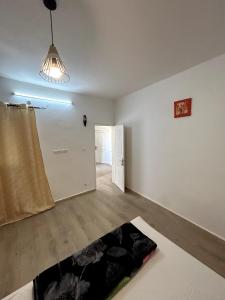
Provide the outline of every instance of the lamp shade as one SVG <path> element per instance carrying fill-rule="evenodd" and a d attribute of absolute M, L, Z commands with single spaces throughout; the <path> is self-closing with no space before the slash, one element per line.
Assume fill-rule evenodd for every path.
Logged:
<path fill-rule="evenodd" d="M 42 65 L 42 68 L 39 74 L 44 79 L 50 82 L 57 83 L 64 83 L 68 82 L 70 78 L 61 59 L 55 46 L 54 47 L 54 44 L 50 45 L 49 50 L 47 56 Z"/>

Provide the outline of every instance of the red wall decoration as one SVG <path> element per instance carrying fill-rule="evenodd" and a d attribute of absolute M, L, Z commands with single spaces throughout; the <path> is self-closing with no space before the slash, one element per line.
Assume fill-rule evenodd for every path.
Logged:
<path fill-rule="evenodd" d="M 191 116 L 192 110 L 192 98 L 188 98 L 188 99 L 179 100 L 174 102 L 174 118 L 178 118 L 182 117 Z"/>

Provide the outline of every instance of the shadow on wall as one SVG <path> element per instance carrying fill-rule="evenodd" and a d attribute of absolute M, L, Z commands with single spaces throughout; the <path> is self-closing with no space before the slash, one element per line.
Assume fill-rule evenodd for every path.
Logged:
<path fill-rule="evenodd" d="M 133 188 L 134 190 L 136 186 L 140 186 L 141 184 L 141 179 L 142 173 L 141 175 L 141 170 L 144 166 L 143 151 L 143 147 L 145 147 L 143 138 L 142 137 L 141 125 L 139 121 L 138 120 L 134 122 L 132 122 L 132 126 L 125 126 L 125 156 L 126 166 L 125 168 L 126 176 L 125 178 L 126 182 L 125 186 L 128 188 Z M 132 174 L 135 174 L 135 177 L 132 177 Z M 133 140 L 134 135 L 135 136 L 135 140 Z M 135 156 L 133 155 L 135 152 Z"/>

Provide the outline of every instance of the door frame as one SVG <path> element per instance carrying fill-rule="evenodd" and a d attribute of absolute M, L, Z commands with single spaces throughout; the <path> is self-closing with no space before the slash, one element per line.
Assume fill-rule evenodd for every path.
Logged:
<path fill-rule="evenodd" d="M 93 151 L 94 159 L 94 170 L 95 186 L 95 190 L 97 190 L 97 184 L 96 167 L 96 163 L 95 146 L 95 127 L 98 126 L 102 126 L 111 127 L 112 129 L 111 134 L 112 134 L 111 138 L 113 139 L 114 129 L 113 127 L 117 126 L 115 125 L 104 124 L 98 123 L 94 123 L 93 133 L 94 139 L 94 147 Z M 126 185 L 125 170 L 124 173 L 124 194 L 126 191 Z M 114 149 L 113 140 L 112 142 L 112 164 L 113 162 L 114 153 Z M 125 138 L 125 127 L 123 124 L 124 128 L 124 140 Z M 125 139 L 124 141 L 124 148 L 125 146 Z M 125 158 L 124 156 L 124 160 L 125 162 Z M 124 154 L 125 156 L 125 151 Z M 120 125 L 119 123 L 118 125 Z M 113 173 L 113 170 L 112 171 Z M 112 183 L 113 185 L 113 182 Z"/>

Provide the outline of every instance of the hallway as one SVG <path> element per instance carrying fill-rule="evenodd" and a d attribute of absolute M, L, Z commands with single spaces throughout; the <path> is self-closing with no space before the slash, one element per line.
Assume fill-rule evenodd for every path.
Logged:
<path fill-rule="evenodd" d="M 112 182 L 112 168 L 111 166 L 107 164 L 103 164 L 97 163 L 96 166 L 96 189 L 99 190 L 104 189 L 104 185 L 111 184 Z"/>

